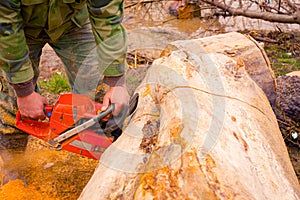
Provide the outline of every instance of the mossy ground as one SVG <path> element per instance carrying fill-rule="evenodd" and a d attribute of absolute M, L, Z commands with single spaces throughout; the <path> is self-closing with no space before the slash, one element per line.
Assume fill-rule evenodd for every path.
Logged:
<path fill-rule="evenodd" d="M 269 59 L 270 59 L 271 65 L 276 77 L 287 74 L 287 73 L 300 70 L 300 38 L 299 38 L 294 34 L 290 33 L 276 32 L 269 32 L 267 33 L 261 33 L 260 36 L 264 38 L 268 38 L 269 40 L 264 41 L 264 48 L 267 54 Z M 271 41 L 269 42 L 266 41 Z"/>

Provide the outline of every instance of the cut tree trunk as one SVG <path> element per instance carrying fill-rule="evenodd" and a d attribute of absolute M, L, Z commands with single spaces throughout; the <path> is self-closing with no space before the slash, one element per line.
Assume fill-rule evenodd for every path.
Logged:
<path fill-rule="evenodd" d="M 244 62 L 245 68 L 247 72 L 250 76 L 256 83 L 265 93 L 271 104 L 274 103 L 276 96 L 275 92 L 276 88 L 276 78 L 271 66 L 270 62 L 263 48 L 263 43 L 259 43 L 255 40 L 252 37 L 234 32 L 224 35 L 222 34 L 211 37 L 202 38 L 195 41 L 200 48 L 204 51 L 208 53 L 220 53 L 232 58 L 238 62 Z M 170 52 L 181 48 L 185 49 L 191 47 L 185 47 L 185 42 L 178 41 L 170 44 L 167 47 L 163 52 L 162 55 L 168 54 Z"/>
<path fill-rule="evenodd" d="M 168 54 L 154 62 L 141 85 L 135 90 L 140 96 L 139 102 L 136 112 L 129 118 L 124 132 L 117 141 L 110 146 L 103 155 L 95 172 L 79 198 L 81 200 L 116 199 L 245 199 L 300 199 L 299 184 L 293 169 L 274 114 L 268 100 L 259 86 L 251 79 L 246 70 L 258 66 L 245 66 L 246 63 L 259 63 L 262 68 L 267 68 L 260 49 L 242 60 L 230 58 L 223 50 L 215 48 L 216 51 L 206 51 L 210 46 L 203 47 L 203 42 L 210 40 L 210 44 L 217 47 L 214 42 L 222 41 L 222 45 L 232 52 L 240 52 L 239 47 L 243 44 L 254 43 L 248 38 L 236 33 L 231 33 L 198 40 L 176 41 L 171 45 L 177 47 Z M 261 60 L 250 61 L 246 59 L 255 59 Z M 225 38 L 219 41 L 215 38 Z M 225 45 L 230 39 L 230 45 Z M 248 49 L 247 44 L 244 49 Z"/>

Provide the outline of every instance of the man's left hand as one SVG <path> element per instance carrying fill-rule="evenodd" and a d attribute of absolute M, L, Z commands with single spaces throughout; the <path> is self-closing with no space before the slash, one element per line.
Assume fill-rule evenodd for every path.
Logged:
<path fill-rule="evenodd" d="M 103 111 L 107 109 L 110 103 L 115 105 L 115 109 L 112 114 L 115 116 L 117 116 L 128 104 L 130 97 L 127 90 L 125 82 L 124 84 L 115 86 L 110 86 L 110 90 L 106 93 L 103 100 L 103 104 L 102 109 Z"/>

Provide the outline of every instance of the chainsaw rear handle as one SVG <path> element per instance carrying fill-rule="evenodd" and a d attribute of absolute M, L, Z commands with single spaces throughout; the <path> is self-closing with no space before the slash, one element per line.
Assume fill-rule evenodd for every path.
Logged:
<path fill-rule="evenodd" d="M 43 110 L 45 115 L 46 115 L 46 117 L 50 118 L 52 116 L 53 106 L 51 105 L 45 105 Z"/>
<path fill-rule="evenodd" d="M 53 106 L 51 105 L 45 105 L 43 109 L 43 111 L 46 117 L 50 118 L 52 114 L 53 108 Z M 16 119 L 19 120 L 21 120 L 22 117 L 20 111 L 18 111 L 16 115 Z M 34 120 L 33 118 L 32 120 Z"/>
<path fill-rule="evenodd" d="M 22 118 L 20 111 L 18 111 L 16 115 L 16 127 L 24 132 L 29 134 L 46 141 L 49 136 L 49 122 L 47 121 L 39 121 L 28 118 Z"/>

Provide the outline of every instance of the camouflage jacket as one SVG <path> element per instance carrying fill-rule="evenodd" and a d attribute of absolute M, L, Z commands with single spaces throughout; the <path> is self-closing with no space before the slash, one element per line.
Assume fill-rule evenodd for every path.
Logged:
<path fill-rule="evenodd" d="M 50 38 L 54 41 L 60 37 L 70 26 L 75 24 L 80 28 L 90 17 L 90 20 L 95 38 L 96 44 L 104 44 L 101 51 L 105 51 L 104 55 L 113 55 L 113 58 L 101 58 L 101 63 L 108 66 L 103 75 L 108 76 L 121 76 L 124 72 L 124 68 L 126 49 L 126 36 L 125 31 L 121 23 L 123 16 L 123 0 L 0 0 L 0 73 L 4 71 L 8 81 L 15 84 L 19 83 L 23 83 L 33 78 L 33 71 L 30 60 L 25 35 L 37 38 L 43 30 L 48 34 Z"/>

